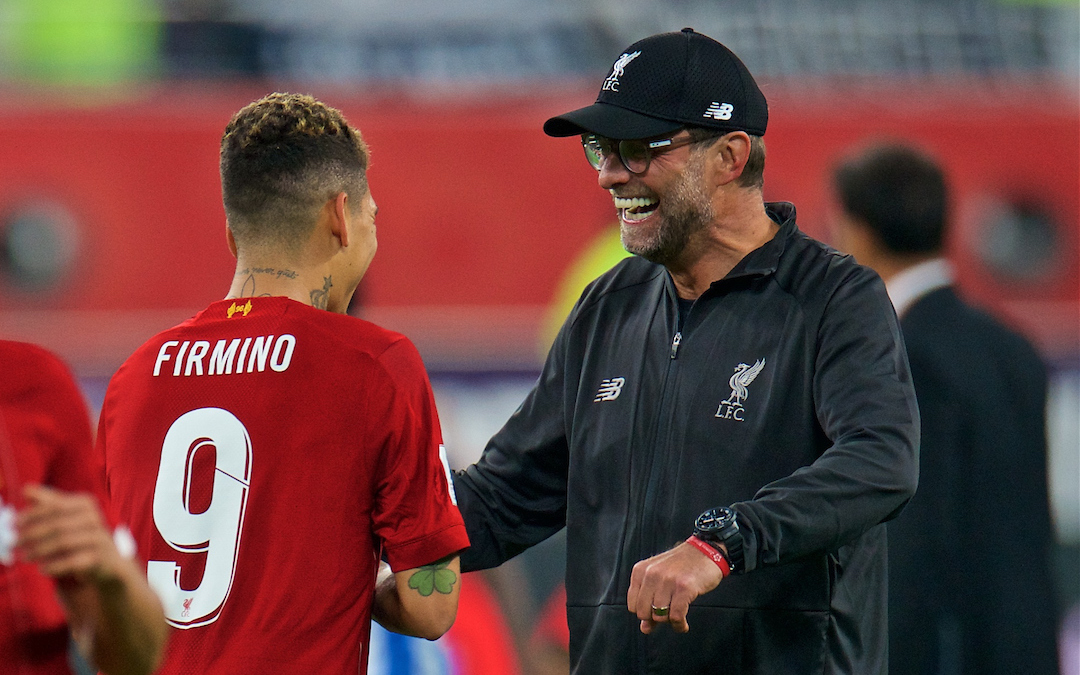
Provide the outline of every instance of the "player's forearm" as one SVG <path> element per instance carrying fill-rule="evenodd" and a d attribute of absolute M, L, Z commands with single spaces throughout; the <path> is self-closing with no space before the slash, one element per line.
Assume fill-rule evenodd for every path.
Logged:
<path fill-rule="evenodd" d="M 106 675 L 140 675 L 152 672 L 161 657 L 167 629 L 161 605 L 134 562 L 122 555 L 111 532 L 106 526 L 97 501 L 89 494 L 71 493 L 40 485 L 27 485 L 23 491 L 28 504 L 17 516 L 18 544 L 27 560 L 38 565 L 41 572 L 56 579 L 72 633 L 80 647 Z"/>
<path fill-rule="evenodd" d="M 60 584 L 61 591 L 69 610 L 69 618 L 75 638 L 89 659 L 106 675 L 150 675 L 160 663 L 167 637 L 168 628 L 158 599 L 142 578 L 137 568 L 127 560 L 124 565 L 114 576 L 72 585 Z"/>
<path fill-rule="evenodd" d="M 455 556 L 429 565 L 390 575 L 382 573 L 376 586 L 373 618 L 385 628 L 394 632 L 433 640 L 439 638 L 451 627 L 456 616 L 460 586 L 460 568 L 459 559 Z"/>

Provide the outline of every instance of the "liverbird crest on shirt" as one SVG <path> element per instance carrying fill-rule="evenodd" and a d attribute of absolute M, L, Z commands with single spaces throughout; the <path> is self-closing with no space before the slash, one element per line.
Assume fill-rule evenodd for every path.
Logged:
<path fill-rule="evenodd" d="M 731 388 L 731 392 L 727 399 L 721 402 L 715 416 L 726 419 L 733 419 L 737 421 L 744 421 L 743 414 L 744 408 L 742 402 L 747 398 L 749 393 L 748 388 L 761 372 L 765 365 L 765 359 L 759 359 L 751 366 L 745 363 L 738 364 L 728 383 Z"/>

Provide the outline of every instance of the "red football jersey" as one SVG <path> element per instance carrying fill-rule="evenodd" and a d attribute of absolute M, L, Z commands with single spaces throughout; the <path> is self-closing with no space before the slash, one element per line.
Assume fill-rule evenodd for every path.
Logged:
<path fill-rule="evenodd" d="M 0 508 L 23 505 L 21 487 L 27 484 L 42 484 L 73 492 L 92 493 L 101 500 L 104 494 L 101 470 L 93 461 L 91 430 L 87 408 L 67 367 L 48 351 L 29 344 L 0 341 Z M 67 660 L 69 637 L 65 615 L 57 598 L 52 580 L 41 573 L 35 565 L 14 558 L 11 565 L 0 564 L 0 672 L 21 675 L 66 674 L 71 672 Z M 0 539 L 9 539 L 13 532 L 0 532 Z"/>
<path fill-rule="evenodd" d="M 109 384 L 99 424 L 98 449 L 104 459 L 108 491 L 117 517 L 130 524 L 147 567 L 148 580 L 162 598 L 173 631 L 161 673 L 227 674 L 281 672 L 353 675 L 366 667 L 373 588 L 380 554 L 398 571 L 428 564 L 468 546 L 464 525 L 454 503 L 432 391 L 417 350 L 405 337 L 356 318 L 330 313 L 281 297 L 217 301 L 194 318 L 151 339 L 123 364 Z"/>

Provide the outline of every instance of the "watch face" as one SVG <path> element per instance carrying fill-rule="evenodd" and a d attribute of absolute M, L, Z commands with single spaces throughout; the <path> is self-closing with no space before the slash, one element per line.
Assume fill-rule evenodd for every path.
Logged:
<path fill-rule="evenodd" d="M 733 517 L 731 510 L 726 508 L 709 509 L 700 515 L 695 524 L 695 528 L 700 532 L 704 534 L 716 534 L 729 525 Z"/>

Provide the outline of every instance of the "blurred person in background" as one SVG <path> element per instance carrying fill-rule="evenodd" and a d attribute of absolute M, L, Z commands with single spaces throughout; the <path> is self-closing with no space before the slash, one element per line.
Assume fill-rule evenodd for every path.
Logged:
<path fill-rule="evenodd" d="M 1027 340 L 959 297 L 945 253 L 949 216 L 949 199 L 945 176 L 935 158 L 903 144 L 877 144 L 848 155 L 834 171 L 833 185 L 840 208 L 834 227 L 838 247 L 881 274 L 900 319 L 921 414 L 920 486 L 904 513 L 888 525 L 889 569 L 890 675 L 1048 675 L 1058 672 L 1054 594 L 1051 556 L 1053 536 L 1048 497 L 1046 417 L 1047 375 L 1042 360 Z"/>
<path fill-rule="evenodd" d="M 371 617 L 392 631 L 436 640 L 454 623 L 461 583 L 457 553 L 469 544 L 454 502 L 433 394 L 418 352 L 407 338 L 344 313 L 376 250 L 376 205 L 367 182 L 368 150 L 358 131 L 336 110 L 308 96 L 274 93 L 236 112 L 221 139 L 220 164 L 227 242 L 238 263 L 227 296 L 185 322 L 150 339 L 121 366 L 109 384 L 100 418 L 98 443 L 114 508 L 128 518 L 141 550 L 147 552 L 149 582 L 162 597 L 167 620 L 175 629 L 160 672 L 223 675 L 273 672 L 351 674 L 367 669 Z"/>
<path fill-rule="evenodd" d="M 557 335 L 537 384 L 474 465 L 454 476 L 472 547 L 461 556 L 465 570 L 493 567 L 567 527 L 566 592 L 572 673 L 869 674 L 887 670 L 886 521 L 898 514 L 917 484 L 918 413 L 896 317 L 878 275 L 799 232 L 792 204 L 762 202 L 766 99 L 741 61 L 720 43 L 686 28 L 640 40 L 616 59 L 595 104 L 548 120 L 543 129 L 551 136 L 579 135 L 602 188 L 611 192 L 620 218 L 622 242 L 633 255 L 590 284 Z"/>
<path fill-rule="evenodd" d="M 69 648 L 72 639 L 86 659 L 107 675 L 144 675 L 152 672 L 160 660 L 167 632 L 161 606 L 133 559 L 120 551 L 131 538 L 118 533 L 119 548 L 103 514 L 104 485 L 99 465 L 93 461 L 91 428 L 87 408 L 73 379 L 63 362 L 42 348 L 24 343 L 0 341 L 0 496 L 0 670 L 7 675 L 70 675 Z"/>

